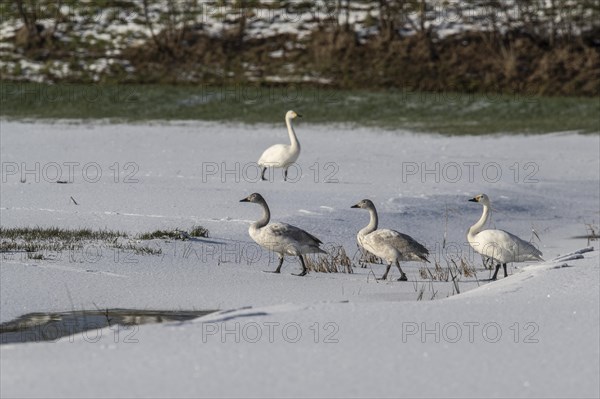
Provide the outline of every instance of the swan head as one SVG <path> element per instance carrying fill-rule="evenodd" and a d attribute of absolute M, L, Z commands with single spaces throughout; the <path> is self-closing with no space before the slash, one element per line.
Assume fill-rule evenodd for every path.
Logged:
<path fill-rule="evenodd" d="M 353 208 L 370 209 L 374 209 L 375 207 L 372 201 L 368 199 L 364 199 L 352 206 L 350 207 Z"/>
<path fill-rule="evenodd" d="M 292 110 L 291 110 L 286 113 L 286 119 L 293 119 L 298 117 L 302 117 L 303 116 L 299 114 Z"/>
<path fill-rule="evenodd" d="M 471 202 L 476 202 L 480 203 L 485 206 L 490 206 L 490 202 L 489 197 L 485 194 L 480 194 L 471 199 L 467 200 Z"/>
<path fill-rule="evenodd" d="M 251 194 L 247 197 L 243 199 L 240 200 L 240 202 L 262 203 L 264 203 L 266 202 L 260 193 L 254 193 L 252 194 Z"/>

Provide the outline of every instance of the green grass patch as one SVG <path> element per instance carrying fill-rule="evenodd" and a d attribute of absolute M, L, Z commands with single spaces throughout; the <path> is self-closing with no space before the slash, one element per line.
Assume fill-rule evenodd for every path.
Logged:
<path fill-rule="evenodd" d="M 198 120 L 227 122 L 283 124 L 283 116 L 291 108 L 304 115 L 301 123 L 325 124 L 330 123 L 344 123 L 349 125 L 455 134 L 516 133 L 542 133 L 562 131 L 600 132 L 600 100 L 596 98 L 556 97 L 538 97 L 519 95 L 495 95 L 460 93 L 419 93 L 397 90 L 376 92 L 355 90 L 349 91 L 299 86 L 277 87 L 245 86 L 219 87 L 201 86 L 135 85 L 92 85 L 62 84 L 52 85 L 28 83 L 2 83 L 0 87 L 1 110 L 0 116 L 7 118 L 41 118 L 90 119 L 107 118 L 114 122 L 139 122 L 153 120 Z"/>
<path fill-rule="evenodd" d="M 46 240 L 58 240 L 66 242 L 73 242 L 87 240 L 114 240 L 120 237 L 127 237 L 126 233 L 118 231 L 105 230 L 77 229 L 63 229 L 55 227 L 45 228 L 40 227 L 8 228 L 0 227 L 0 239 L 21 240 L 27 241 Z"/>
<path fill-rule="evenodd" d="M 129 241 L 129 236 L 124 232 L 108 230 L 74 229 L 63 229 L 54 227 L 46 228 L 39 227 L 9 228 L 0 227 L 0 253 L 14 253 L 23 252 L 27 253 L 27 259 L 38 260 L 46 259 L 44 255 L 50 253 L 54 254 L 58 252 L 79 250 L 90 244 L 133 252 L 137 254 L 148 255 L 160 255 L 163 250 L 140 245 Z"/>
<path fill-rule="evenodd" d="M 45 252 L 52 253 L 68 250 L 79 250 L 89 244 L 97 245 L 131 252 L 142 255 L 158 255 L 162 253 L 161 249 L 138 244 L 137 240 L 162 239 L 183 239 L 190 236 L 195 237 L 208 237 L 208 230 L 201 226 L 195 226 L 189 234 L 181 231 L 174 231 L 158 230 L 133 237 L 124 232 L 110 230 L 72 229 L 65 229 L 54 227 L 45 228 L 41 227 L 28 227 L 8 228 L 0 227 L 0 253 L 13 253 L 22 252 L 27 253 L 27 259 L 43 260 Z"/>
<path fill-rule="evenodd" d="M 208 237 L 209 231 L 202 226 L 194 226 L 189 233 L 185 231 L 177 229 L 173 230 L 156 230 L 151 232 L 139 234 L 138 238 L 142 240 L 163 239 L 184 240 L 190 237 Z"/>
<path fill-rule="evenodd" d="M 189 235 L 192 237 L 199 237 L 208 238 L 209 236 L 209 230 L 205 228 L 202 226 L 194 226 L 190 232 Z"/>
<path fill-rule="evenodd" d="M 68 250 L 78 250 L 89 244 L 98 244 L 106 247 L 128 251 L 143 255 L 158 255 L 162 253 L 161 249 L 138 244 L 137 240 L 166 239 L 186 239 L 190 237 L 208 237 L 208 230 L 201 226 L 194 226 L 189 233 L 179 230 L 156 230 L 133 237 L 124 232 L 110 230 L 72 229 L 65 229 L 54 227 L 45 228 L 41 227 L 28 227 L 8 228 L 0 227 L 0 253 L 26 252 L 28 259 L 40 260 L 44 259 L 43 252 L 58 252 Z"/>
<path fill-rule="evenodd" d="M 145 233 L 139 234 L 139 239 L 143 240 L 162 239 L 182 239 L 182 235 L 181 232 L 177 231 L 156 230 L 152 232 Z"/>

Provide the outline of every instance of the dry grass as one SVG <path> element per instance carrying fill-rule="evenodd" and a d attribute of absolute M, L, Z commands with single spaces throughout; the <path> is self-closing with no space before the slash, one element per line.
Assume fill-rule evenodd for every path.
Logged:
<path fill-rule="evenodd" d="M 362 268 L 367 268 L 369 264 L 384 264 L 382 259 L 363 249 L 359 247 L 352 258 L 352 261 L 358 264 Z"/>
<path fill-rule="evenodd" d="M 423 297 L 425 290 L 426 286 L 424 285 L 422 285 L 418 293 L 417 297 L 417 301 L 419 301 L 423 299 Z"/>
<path fill-rule="evenodd" d="M 462 276 L 467 277 L 475 277 L 476 275 L 476 269 L 474 264 L 472 264 L 468 263 L 465 259 L 461 257 L 459 260 L 459 264 L 458 264 L 457 268 Z"/>
<path fill-rule="evenodd" d="M 325 254 L 314 257 L 305 256 L 305 260 L 306 266 L 309 271 L 324 273 L 343 273 L 352 274 L 355 265 L 347 255 L 343 247 L 341 246 L 334 246 Z"/>
<path fill-rule="evenodd" d="M 424 279 L 430 279 L 433 281 L 449 281 L 450 274 L 449 267 L 446 268 L 442 267 L 438 261 L 435 261 L 433 272 L 428 266 L 422 266 L 419 270 L 420 276 Z"/>
<path fill-rule="evenodd" d="M 422 266 L 419 270 L 420 277 L 425 280 L 426 279 L 430 281 L 451 282 L 453 283 L 453 295 L 461 293 L 459 283 L 462 277 L 469 278 L 473 277 L 477 279 L 476 269 L 475 265 L 470 263 L 465 259 L 463 257 L 455 259 L 451 257 L 445 260 L 446 266 L 442 266 L 436 259 L 433 270 L 426 266 Z M 437 292 L 434 291 L 431 299 L 435 298 Z"/>
<path fill-rule="evenodd" d="M 592 241 L 597 241 L 600 237 L 599 233 L 600 231 L 600 227 L 593 222 L 591 223 L 585 223 L 587 235 L 587 245 L 589 246 Z"/>
<path fill-rule="evenodd" d="M 584 223 L 586 234 L 582 235 L 578 235 L 571 238 L 576 239 L 586 239 L 587 241 L 587 245 L 589 246 L 593 241 L 597 241 L 600 237 L 600 226 L 593 221 L 590 223 Z"/>

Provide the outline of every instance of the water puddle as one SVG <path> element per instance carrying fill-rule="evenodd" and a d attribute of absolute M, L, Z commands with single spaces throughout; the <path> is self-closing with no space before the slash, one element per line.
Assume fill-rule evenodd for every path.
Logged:
<path fill-rule="evenodd" d="M 214 312 L 214 310 L 196 311 L 174 311 L 152 310 L 122 309 L 108 309 L 106 310 L 92 310 L 44 313 L 30 313 L 8 322 L 0 324 L 0 344 L 51 341 L 55 341 L 63 337 L 70 336 L 81 333 L 85 339 L 94 340 L 99 338 L 98 334 L 85 332 L 92 330 L 99 330 L 107 327 L 116 328 L 115 333 L 122 332 L 123 339 L 133 339 L 139 325 L 152 323 L 179 322 L 194 319 Z"/>

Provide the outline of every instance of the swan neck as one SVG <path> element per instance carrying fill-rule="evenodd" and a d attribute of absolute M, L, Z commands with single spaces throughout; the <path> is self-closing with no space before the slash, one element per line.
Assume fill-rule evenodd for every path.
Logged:
<path fill-rule="evenodd" d="M 291 118 L 286 118 L 286 124 L 292 148 L 300 148 L 300 144 L 298 140 L 292 124 Z"/>
<path fill-rule="evenodd" d="M 263 211 L 263 216 L 251 226 L 255 227 L 253 228 L 259 229 L 265 226 L 269 223 L 270 219 L 270 211 L 268 205 L 264 202 L 260 202 L 261 207 L 262 205 Z"/>
<path fill-rule="evenodd" d="M 378 226 L 378 217 L 376 209 L 372 208 L 368 209 L 370 216 L 370 221 L 368 225 L 364 228 L 360 232 L 365 235 L 370 233 L 376 230 Z"/>
<path fill-rule="evenodd" d="M 473 225 L 469 230 L 470 235 L 475 235 L 479 233 L 483 228 L 487 222 L 490 215 L 490 210 L 488 206 L 487 205 L 483 205 L 483 210 L 482 215 L 478 221 L 478 222 Z"/>

